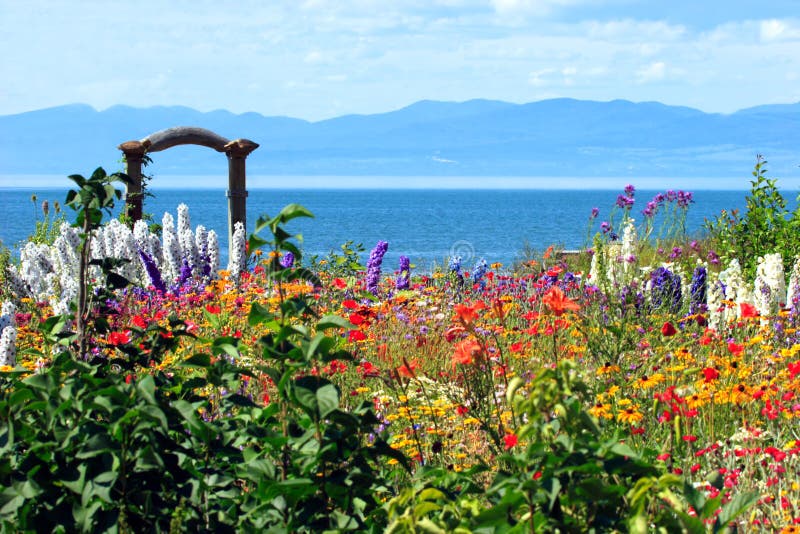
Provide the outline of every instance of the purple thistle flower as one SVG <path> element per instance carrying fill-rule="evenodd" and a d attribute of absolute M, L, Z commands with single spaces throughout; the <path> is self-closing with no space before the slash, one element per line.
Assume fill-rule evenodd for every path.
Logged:
<path fill-rule="evenodd" d="M 294 253 L 290 252 L 286 252 L 284 256 L 281 258 L 280 263 L 281 266 L 287 269 L 293 267 L 295 259 Z"/>
<path fill-rule="evenodd" d="M 599 208 L 595 207 L 594 207 L 591 211 L 590 219 L 594 219 L 598 217 L 599 213 Z"/>
<path fill-rule="evenodd" d="M 151 283 L 157 291 L 164 292 L 167 290 L 166 285 L 163 281 L 161 274 L 153 258 L 141 249 L 139 249 L 138 253 L 147 273 Z"/>
<path fill-rule="evenodd" d="M 371 252 L 367 264 L 366 284 L 367 290 L 376 295 L 377 295 L 381 272 L 381 268 L 383 257 L 388 249 L 388 242 L 379 240 L 375 247 Z"/>

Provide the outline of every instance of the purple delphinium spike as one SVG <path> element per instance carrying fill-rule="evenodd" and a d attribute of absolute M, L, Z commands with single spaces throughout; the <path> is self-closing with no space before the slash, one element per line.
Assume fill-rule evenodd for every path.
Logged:
<path fill-rule="evenodd" d="M 404 290 L 409 289 L 410 283 L 410 261 L 408 257 L 401 255 L 399 259 L 399 263 L 400 271 L 395 285 L 397 290 Z"/>
<path fill-rule="evenodd" d="M 377 295 L 381 272 L 381 268 L 383 257 L 388 249 L 388 242 L 379 240 L 375 247 L 371 252 L 367 263 L 366 286 L 367 290 L 376 295 Z"/>
<path fill-rule="evenodd" d="M 693 274 L 690 290 L 690 313 L 694 314 L 706 311 L 707 307 L 707 272 L 705 268 L 701 266 L 696 268 Z"/>
<path fill-rule="evenodd" d="M 155 262 L 152 257 L 142 250 L 138 250 L 138 253 L 147 273 L 152 285 L 157 291 L 166 292 L 166 284 L 164 283 L 159 270 Z"/>

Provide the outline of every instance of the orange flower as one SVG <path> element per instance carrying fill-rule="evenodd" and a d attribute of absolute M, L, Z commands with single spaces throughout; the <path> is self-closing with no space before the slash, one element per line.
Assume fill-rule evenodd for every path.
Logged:
<path fill-rule="evenodd" d="M 466 327 L 476 320 L 479 316 L 478 312 L 487 307 L 483 301 L 477 301 L 472 304 L 457 304 L 454 308 L 456 314 L 454 318 L 460 322 Z"/>
<path fill-rule="evenodd" d="M 400 376 L 408 378 L 414 378 L 417 369 L 419 369 L 419 364 L 415 359 L 410 362 L 405 362 L 404 358 L 404 365 L 398 367 L 397 371 Z"/>
<path fill-rule="evenodd" d="M 580 309 L 580 305 L 567 297 L 561 289 L 556 286 L 552 286 L 541 300 L 556 316 L 560 316 L 566 311 L 576 311 Z"/>
<path fill-rule="evenodd" d="M 456 345 L 453 357 L 453 365 L 461 364 L 462 365 L 469 365 L 473 363 L 476 356 L 477 356 L 482 352 L 482 348 L 480 344 L 474 340 L 470 339 L 461 342 Z"/>

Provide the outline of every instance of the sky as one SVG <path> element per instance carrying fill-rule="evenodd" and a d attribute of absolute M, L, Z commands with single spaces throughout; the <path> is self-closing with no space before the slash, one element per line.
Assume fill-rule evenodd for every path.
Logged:
<path fill-rule="evenodd" d="M 185 105 L 205 112 L 218 109 L 295 117 L 315 121 L 347 114 L 368 114 L 395 110 L 419 100 L 465 101 L 476 97 L 522 103 L 558 97 L 598 100 L 654 101 L 725 113 L 756 105 L 800 101 L 800 0 L 330 0 L 224 0 L 118 1 L 0 0 L 0 116 L 71 103 L 87 103 L 100 111 L 118 103 L 132 106 Z"/>

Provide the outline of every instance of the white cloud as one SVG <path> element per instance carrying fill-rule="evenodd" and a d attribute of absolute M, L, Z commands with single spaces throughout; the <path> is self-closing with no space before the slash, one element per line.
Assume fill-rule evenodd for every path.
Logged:
<path fill-rule="evenodd" d="M 649 83 L 663 80 L 666 75 L 666 64 L 662 61 L 656 61 L 640 69 L 636 73 L 638 83 Z"/>
<path fill-rule="evenodd" d="M 770 19 L 761 21 L 759 27 L 761 40 L 766 42 L 775 41 L 783 41 L 800 40 L 800 24 L 795 24 L 791 21 L 787 20 Z"/>

